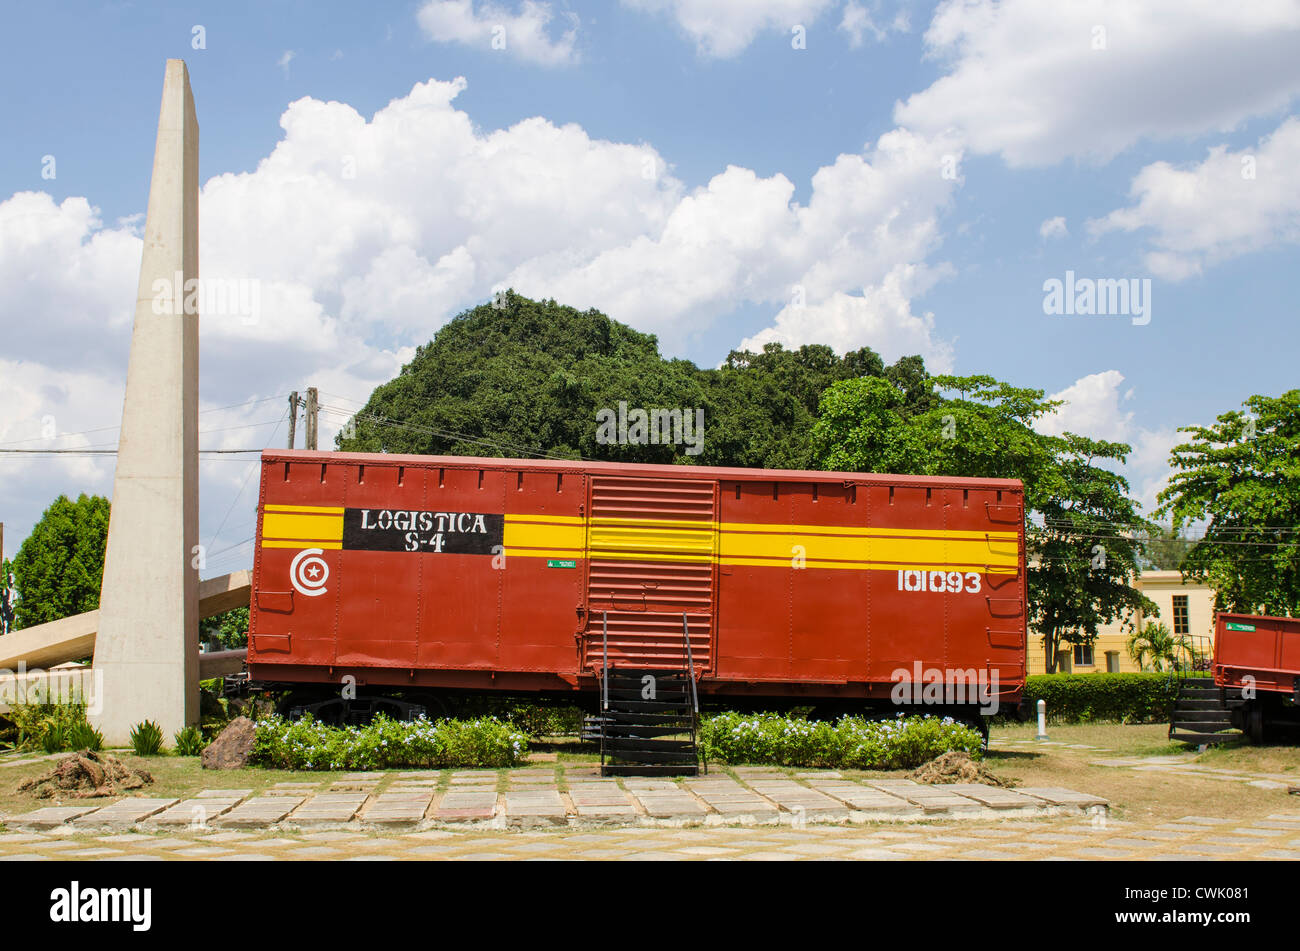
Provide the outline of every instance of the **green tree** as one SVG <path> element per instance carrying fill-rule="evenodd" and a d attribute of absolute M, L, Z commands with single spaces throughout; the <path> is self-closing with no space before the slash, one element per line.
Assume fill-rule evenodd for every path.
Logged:
<path fill-rule="evenodd" d="M 833 382 L 862 377 L 879 378 L 900 393 L 902 413 L 917 413 L 934 399 L 922 360 L 908 356 L 889 367 L 868 347 L 838 357 L 829 346 L 811 345 L 792 350 L 770 343 L 760 353 L 733 351 L 719 368 L 701 369 L 688 361 L 662 358 L 655 337 L 637 332 L 593 310 L 583 312 L 548 301 L 533 301 L 509 291 L 493 302 L 463 312 L 442 328 L 396 378 L 380 386 L 336 441 L 339 448 L 356 451 L 509 456 L 547 455 L 612 461 L 725 465 L 761 468 L 810 468 L 810 433 L 823 391 Z M 597 439 L 597 411 L 618 411 L 621 402 L 629 408 L 702 410 L 704 422 L 702 452 L 687 452 L 686 444 L 604 444 Z M 326 400 L 326 413 L 339 411 Z"/>
<path fill-rule="evenodd" d="M 2 559 L 0 563 L 0 599 L 7 597 L 7 592 L 10 587 L 10 577 L 13 572 L 11 559 Z M 3 620 L 8 622 L 8 625 L 16 629 L 16 619 L 12 614 L 17 604 L 6 605 L 0 600 L 0 613 L 8 609 L 8 614 Z M 4 626 L 0 624 L 0 630 L 5 630 Z"/>
<path fill-rule="evenodd" d="M 98 608 L 109 522 L 110 504 L 107 498 L 82 494 L 75 502 L 62 494 L 47 508 L 22 545 L 12 564 L 21 598 L 15 611 L 17 628 L 29 627 Z"/>
<path fill-rule="evenodd" d="M 1171 464 L 1175 471 L 1167 487 L 1159 494 L 1157 514 L 1171 516 L 1176 528 L 1194 522 L 1205 523 L 1204 535 L 1180 566 L 1184 576 L 1206 582 L 1216 590 L 1216 610 L 1300 617 L 1300 388 L 1274 398 L 1256 395 L 1245 401 L 1246 411 L 1234 410 L 1218 416 L 1214 425 L 1182 427 L 1192 438 L 1172 449 Z"/>
<path fill-rule="evenodd" d="M 826 469 L 1023 479 L 1032 508 L 1037 500 L 1032 496 L 1054 464 L 1053 441 L 1032 430 L 1032 423 L 1059 404 L 1042 400 L 1042 391 L 1016 388 L 987 376 L 936 376 L 928 379 L 929 391 L 921 401 L 888 379 L 864 378 L 833 385 L 824 393 L 819 420 L 812 433 L 816 465 Z M 957 394 L 954 398 L 941 397 L 942 390 Z"/>
<path fill-rule="evenodd" d="M 821 396 L 832 383 L 855 378 L 873 378 L 885 383 L 898 378 L 905 387 L 918 372 L 925 374 L 919 358 L 905 358 L 887 369 L 877 353 L 865 347 L 839 358 L 829 346 L 807 345 L 791 351 L 775 343 L 766 345 L 761 353 L 733 350 L 718 371 L 701 371 L 713 409 L 712 423 L 701 463 L 760 468 L 806 469 L 812 465 L 811 430 L 818 417 Z M 900 404 L 907 404 L 906 393 L 895 383 L 890 388 L 900 390 Z"/>
<path fill-rule="evenodd" d="M 396 377 L 373 392 L 365 408 L 354 417 L 354 428 L 341 433 L 336 444 L 344 450 L 482 456 L 547 456 L 645 462 L 692 461 L 681 445 L 604 445 L 597 442 L 596 412 L 605 408 L 617 411 L 620 401 L 631 407 L 700 408 L 708 409 L 697 369 L 687 361 L 665 361 L 659 356 L 655 337 L 632 330 L 593 310 L 583 312 L 548 301 L 537 302 L 508 291 L 492 303 L 473 308 L 448 322 Z"/>
<path fill-rule="evenodd" d="M 1136 613 L 1158 614 L 1158 606 L 1133 585 L 1141 570 L 1139 533 L 1146 524 L 1141 520 L 1125 479 L 1105 466 L 1105 462 L 1123 463 L 1130 449 L 1126 444 L 1098 441 L 1068 433 L 1049 440 L 1055 454 L 1054 465 L 1042 473 L 1033 493 L 1038 522 L 1027 529 L 1029 624 L 1043 636 L 1047 673 L 1056 672 L 1056 656 L 1062 645 L 1091 645 L 1100 627 L 1117 620 L 1130 630 Z"/>
<path fill-rule="evenodd" d="M 1128 445 L 1095 441 L 1070 434 L 1051 436 L 1036 431 L 1033 424 L 1060 404 L 1043 398 L 1043 391 L 1013 387 L 987 376 L 932 377 L 930 400 L 909 413 L 907 394 L 881 378 L 856 379 L 830 385 L 822 397 L 820 418 L 811 435 L 815 459 L 821 467 L 831 470 L 1020 479 L 1025 487 L 1027 531 L 1029 621 L 1044 638 L 1048 672 L 1053 672 L 1060 644 L 1091 644 L 1101 624 L 1128 617 L 1136 607 L 1155 614 L 1157 607 L 1132 586 L 1137 572 L 1138 547 L 1133 533 L 1115 531 L 1111 525 L 1142 526 L 1124 479 L 1104 466 L 1108 462 L 1124 462 Z"/>
<path fill-rule="evenodd" d="M 1141 561 L 1144 566 L 1160 570 L 1180 570 L 1188 554 L 1195 547 L 1196 542 L 1171 526 L 1156 525 L 1141 535 Z"/>
<path fill-rule="evenodd" d="M 208 618 L 201 622 L 202 634 L 200 639 L 218 644 L 221 649 L 229 650 L 247 646 L 247 638 L 249 627 L 249 607 L 237 607 Z"/>

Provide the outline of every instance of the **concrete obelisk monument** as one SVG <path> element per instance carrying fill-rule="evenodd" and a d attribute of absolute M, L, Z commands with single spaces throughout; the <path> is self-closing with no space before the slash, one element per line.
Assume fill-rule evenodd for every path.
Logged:
<path fill-rule="evenodd" d="M 169 744 L 175 731 L 198 721 L 198 307 L 198 127 L 186 64 L 168 59 L 165 72 L 116 467 L 94 665 L 103 675 L 91 714 L 110 745 L 126 743 L 133 726 L 147 719 L 159 723 Z"/>

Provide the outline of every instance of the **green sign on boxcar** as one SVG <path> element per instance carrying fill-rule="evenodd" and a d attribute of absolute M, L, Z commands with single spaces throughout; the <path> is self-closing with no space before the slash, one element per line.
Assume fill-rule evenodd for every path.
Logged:
<path fill-rule="evenodd" d="M 554 559 L 547 559 L 547 567 L 556 568 L 576 568 L 576 560 Z"/>
<path fill-rule="evenodd" d="M 1246 624 L 1234 622 L 1226 622 L 1226 630 L 1253 632 L 1257 629 L 1254 624 Z"/>

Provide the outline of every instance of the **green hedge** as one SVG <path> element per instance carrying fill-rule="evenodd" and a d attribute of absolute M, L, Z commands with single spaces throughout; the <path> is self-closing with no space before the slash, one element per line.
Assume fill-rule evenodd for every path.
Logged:
<path fill-rule="evenodd" d="M 1128 723 L 1168 722 L 1181 682 L 1167 673 L 1089 673 L 1032 675 L 1027 678 L 1024 700 L 1030 718 L 1037 716 L 1037 701 L 1045 700 L 1048 721 L 1055 723 L 1075 723 L 1101 721 Z"/>
<path fill-rule="evenodd" d="M 528 737 L 510 725 L 492 717 L 464 720 L 431 721 L 422 717 L 409 722 L 395 721 L 381 715 L 364 727 L 333 727 L 315 721 L 309 716 L 292 722 L 277 716 L 257 720 L 255 742 L 250 758 L 251 764 L 281 769 L 326 770 L 365 770 L 407 767 L 437 768 L 450 767 L 500 768 L 520 765 L 528 754 Z"/>
<path fill-rule="evenodd" d="M 706 759 L 731 764 L 769 764 L 815 768 L 887 769 L 913 768 L 949 750 L 964 750 L 976 758 L 981 757 L 982 737 L 977 730 L 946 717 L 900 715 L 888 720 L 871 720 L 847 715 L 834 724 L 770 714 L 747 715 L 731 712 L 709 717 L 701 723 L 699 741 Z"/>

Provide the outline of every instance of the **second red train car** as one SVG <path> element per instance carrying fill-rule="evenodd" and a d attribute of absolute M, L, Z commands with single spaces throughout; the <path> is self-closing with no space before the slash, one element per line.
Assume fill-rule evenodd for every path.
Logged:
<path fill-rule="evenodd" d="M 1222 702 L 1231 709 L 1233 725 L 1242 730 L 1253 743 L 1265 742 L 1277 726 L 1300 726 L 1300 619 L 1221 612 L 1217 616 L 1213 670 L 1215 685 L 1220 688 Z"/>

